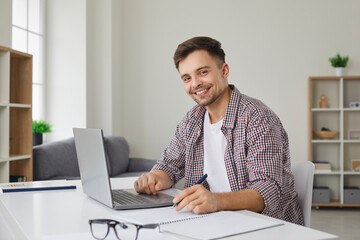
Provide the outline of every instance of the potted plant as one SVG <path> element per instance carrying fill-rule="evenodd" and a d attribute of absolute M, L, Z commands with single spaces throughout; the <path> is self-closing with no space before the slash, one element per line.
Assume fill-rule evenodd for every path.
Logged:
<path fill-rule="evenodd" d="M 42 144 L 43 140 L 43 133 L 47 133 L 51 132 L 51 126 L 48 122 L 40 120 L 39 121 L 35 120 L 32 121 L 33 133 L 33 146 L 39 145 Z"/>
<path fill-rule="evenodd" d="M 343 71 L 344 69 L 347 65 L 349 58 L 349 56 L 347 56 L 341 57 L 339 53 L 336 56 L 329 58 L 329 60 L 331 64 L 331 66 L 335 68 L 336 74 L 336 76 L 341 76 L 343 75 Z"/>

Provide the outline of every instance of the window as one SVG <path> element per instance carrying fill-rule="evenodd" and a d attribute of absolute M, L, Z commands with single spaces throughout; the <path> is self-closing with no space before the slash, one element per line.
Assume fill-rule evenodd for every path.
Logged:
<path fill-rule="evenodd" d="M 44 95 L 45 91 L 44 80 L 44 35 L 42 21 L 44 14 L 43 0 L 12 0 L 12 48 L 33 55 L 33 88 L 32 109 L 33 119 L 36 120 L 44 119 L 45 115 L 44 108 L 45 110 Z"/>

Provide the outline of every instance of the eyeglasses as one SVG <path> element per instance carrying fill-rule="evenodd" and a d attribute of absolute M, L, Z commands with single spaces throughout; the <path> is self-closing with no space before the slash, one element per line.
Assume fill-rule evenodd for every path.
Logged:
<path fill-rule="evenodd" d="M 95 239 L 101 240 L 105 239 L 108 235 L 110 231 L 110 228 L 113 228 L 116 236 L 118 240 L 128 239 L 132 239 L 137 240 L 138 234 L 140 229 L 144 228 L 149 229 L 154 229 L 158 227 L 158 224 L 154 224 L 140 225 L 129 223 L 124 223 L 109 219 L 92 219 L 94 220 L 89 220 L 90 227 L 92 235 Z"/>

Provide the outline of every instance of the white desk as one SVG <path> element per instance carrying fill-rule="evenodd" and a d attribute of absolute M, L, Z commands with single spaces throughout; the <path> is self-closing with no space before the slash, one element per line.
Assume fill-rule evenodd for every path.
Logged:
<path fill-rule="evenodd" d="M 64 238 L 68 239 L 71 235 L 82 234 L 87 236 L 90 231 L 88 221 L 89 219 L 102 218 L 110 218 L 110 215 L 120 213 L 99 203 L 83 194 L 80 181 L 69 181 L 69 185 L 77 185 L 77 190 L 62 190 L 35 192 L 7 193 L 0 194 L 0 239 L 40 239 L 50 236 L 59 236 L 59 239 Z M 327 233 L 285 222 L 284 225 L 230 237 L 225 239 L 265 239 L 269 240 L 288 239 L 339 239 L 338 237 Z M 112 184 L 113 188 L 132 188 L 135 178 L 123 178 L 119 179 L 112 179 Z M 267 217 L 257 213 L 247 212 L 250 215 L 261 218 Z"/>

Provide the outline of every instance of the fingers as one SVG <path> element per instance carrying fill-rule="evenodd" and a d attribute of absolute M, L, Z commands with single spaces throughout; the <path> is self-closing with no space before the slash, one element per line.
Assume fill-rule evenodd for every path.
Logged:
<path fill-rule="evenodd" d="M 160 183 L 162 182 L 158 181 L 155 185 L 155 189 L 153 190 L 158 191 L 159 191 L 163 189 L 163 184 Z"/>
<path fill-rule="evenodd" d="M 150 172 L 150 173 L 143 174 L 134 182 L 134 186 L 135 190 L 139 193 L 154 194 L 154 195 L 156 194 L 158 190 L 156 190 L 157 179 L 156 175 L 155 175 Z"/>
<path fill-rule="evenodd" d="M 175 203 L 180 202 L 176 208 L 177 211 L 179 211 L 185 207 L 187 206 L 187 211 L 193 212 L 196 214 L 200 214 L 204 213 L 217 211 L 216 209 L 217 203 L 217 199 L 214 194 L 210 192 L 202 186 L 200 185 L 196 185 L 186 189 L 174 198 L 173 202 Z"/>
<path fill-rule="evenodd" d="M 199 197 L 197 193 L 195 192 L 193 192 L 193 193 L 182 198 L 183 199 L 178 201 L 174 201 L 172 202 L 179 203 L 176 208 L 177 211 L 179 211 L 190 204 L 190 203 L 194 201 Z M 190 211 L 189 208 L 188 206 L 188 211 Z"/>
<path fill-rule="evenodd" d="M 156 188 L 155 190 L 155 186 L 157 182 L 155 175 L 154 177 L 153 174 L 149 174 L 148 177 L 147 187 L 148 186 L 146 193 L 149 194 L 156 194 L 157 192 Z"/>
<path fill-rule="evenodd" d="M 184 203 L 189 201 L 188 200 L 189 198 L 186 200 L 184 199 L 191 196 L 196 190 L 195 186 L 193 186 L 184 190 L 176 196 L 175 197 L 173 200 L 173 203 L 179 203 L 177 210 L 180 210 L 185 206 Z M 185 202 L 183 203 L 181 202 Z"/>
<path fill-rule="evenodd" d="M 197 199 L 193 201 L 188 205 L 187 210 L 196 214 L 203 214 L 209 212 L 205 209 L 208 209 L 208 204 L 200 199 Z"/>

